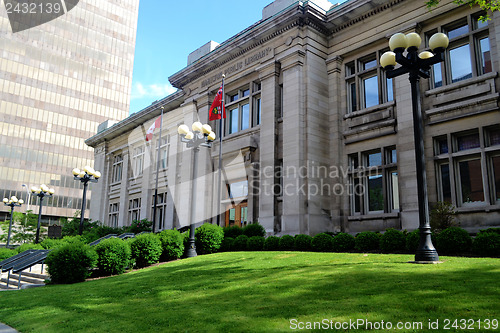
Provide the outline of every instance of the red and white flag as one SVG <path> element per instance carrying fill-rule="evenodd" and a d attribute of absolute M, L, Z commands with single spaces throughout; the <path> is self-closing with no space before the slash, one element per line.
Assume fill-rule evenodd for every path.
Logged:
<path fill-rule="evenodd" d="M 146 141 L 148 141 L 152 140 L 154 130 L 157 128 L 159 128 L 161 125 L 161 116 L 156 119 L 156 120 L 150 127 L 146 132 Z"/>
<path fill-rule="evenodd" d="M 210 121 L 217 120 L 222 118 L 226 118 L 226 115 L 225 106 L 223 102 L 223 86 L 221 86 L 217 93 L 215 98 L 210 108 L 209 113 L 209 119 Z"/>

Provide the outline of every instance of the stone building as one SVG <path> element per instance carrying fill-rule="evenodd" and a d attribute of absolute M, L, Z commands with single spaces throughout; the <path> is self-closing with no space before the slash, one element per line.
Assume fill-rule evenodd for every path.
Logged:
<path fill-rule="evenodd" d="M 30 195 L 29 188 L 43 184 L 55 189 L 55 195 L 45 200 L 43 204 L 43 221 L 58 222 L 59 217 L 72 217 L 82 206 L 82 184 L 73 179 L 72 170 L 93 163 L 93 150 L 84 143 L 85 139 L 96 133 L 99 124 L 106 121 L 117 122 L 128 117 L 139 2 L 135 0 L 68 0 L 63 1 L 52 1 L 34 2 L 4 1 L 5 5 L 0 11 L 0 134 L 0 198 L 16 196 L 27 203 L 15 211 L 24 212 L 29 209 L 38 214 L 38 197 Z M 9 207 L 0 205 L 0 218 L 10 213 Z"/>
<path fill-rule="evenodd" d="M 418 227 L 417 189 L 410 87 L 407 75 L 388 80 L 378 60 L 388 49 L 388 40 L 396 32 L 417 32 L 422 38 L 421 50 L 427 50 L 429 37 L 437 31 L 446 33 L 450 40 L 444 62 L 433 66 L 430 79 L 420 81 L 422 110 L 425 124 L 425 153 L 430 207 L 439 201 L 449 201 L 458 209 L 461 226 L 471 231 L 500 225 L 500 116 L 498 104 L 498 34 L 500 15 L 496 12 L 487 23 L 478 21 L 481 10 L 444 1 L 430 12 L 423 1 L 395 0 L 352 0 L 336 6 L 324 1 L 295 2 L 281 0 L 264 8 L 261 20 L 220 45 L 212 42 L 192 53 L 187 67 L 168 78 L 177 92 L 87 140 L 87 144 L 95 148 L 95 166 L 105 175 L 92 196 L 91 217 L 113 226 L 128 225 L 133 219 L 152 218 L 159 130 L 151 142 L 144 141 L 144 133 L 164 109 L 159 180 L 158 230 L 188 225 L 191 199 L 196 201 L 196 222 L 217 222 L 218 205 L 221 205 L 220 225 L 244 225 L 258 220 L 270 234 L 314 234 L 325 231 L 382 231 L 388 228 L 413 230 Z M 199 159 L 198 190 L 194 198 L 189 197 L 193 152 L 180 142 L 176 127 L 196 121 L 207 122 L 209 108 L 220 86 L 223 73 L 225 77 L 225 97 L 227 117 L 224 122 L 222 196 L 218 203 L 218 160 L 220 145 L 217 140 L 210 149 L 201 149 Z M 220 132 L 218 122 L 210 122 L 216 133 Z"/>

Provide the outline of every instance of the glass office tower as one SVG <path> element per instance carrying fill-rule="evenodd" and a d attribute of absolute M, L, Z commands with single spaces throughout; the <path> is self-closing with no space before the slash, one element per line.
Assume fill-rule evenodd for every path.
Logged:
<path fill-rule="evenodd" d="M 93 166 L 94 152 L 83 141 L 96 133 L 99 124 L 107 120 L 122 120 L 128 116 L 133 67 L 139 0 L 72 0 L 71 4 L 67 1 L 62 1 L 64 13 L 47 23 L 17 32 L 19 26 L 11 25 L 12 15 L 7 15 L 11 1 L 4 1 L 5 6 L 0 7 L 0 198 L 15 196 L 25 199 L 26 204 L 18 211 L 24 212 L 28 208 L 38 214 L 38 197 L 29 199 L 29 187 L 44 184 L 55 189 L 55 195 L 44 202 L 43 215 L 45 220 L 55 222 L 60 216 L 71 216 L 82 207 L 82 184 L 74 180 L 71 170 L 76 167 Z M 6 215 L 9 209 L 1 204 L 0 215 Z M 32 18 L 27 18 L 24 23 L 29 23 Z"/>

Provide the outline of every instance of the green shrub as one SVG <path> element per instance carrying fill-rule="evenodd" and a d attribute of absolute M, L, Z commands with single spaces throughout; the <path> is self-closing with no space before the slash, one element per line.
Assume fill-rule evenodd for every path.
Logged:
<path fill-rule="evenodd" d="M 256 223 L 250 224 L 243 228 L 243 234 L 249 237 L 258 236 L 264 237 L 266 234 L 264 227 L 262 227 L 257 221 Z"/>
<path fill-rule="evenodd" d="M 244 235 L 240 235 L 234 239 L 233 246 L 233 251 L 246 251 L 247 249 L 247 245 L 249 238 L 248 236 Z"/>
<path fill-rule="evenodd" d="M 162 245 L 160 239 L 156 235 L 149 233 L 145 234 L 137 235 L 130 243 L 131 252 L 131 256 L 135 261 L 135 265 L 140 268 L 145 267 L 158 262 L 162 251 Z"/>
<path fill-rule="evenodd" d="M 383 252 L 388 253 L 397 253 L 405 250 L 406 240 L 404 233 L 398 230 L 392 228 L 385 231 L 385 233 L 381 236 L 380 241 L 380 248 Z"/>
<path fill-rule="evenodd" d="M 18 253 L 14 250 L 6 248 L 0 248 L 0 261 L 2 261 L 13 256 L 17 254 Z"/>
<path fill-rule="evenodd" d="M 432 232 L 439 232 L 450 227 L 457 226 L 456 218 L 457 212 L 452 204 L 447 202 L 437 202 L 435 206 L 430 213 L 430 224 Z"/>
<path fill-rule="evenodd" d="M 481 230 L 480 229 L 479 233 L 495 233 L 500 234 L 500 228 L 487 228 L 489 229 Z"/>
<path fill-rule="evenodd" d="M 249 238 L 247 242 L 247 247 L 248 251 L 262 251 L 264 246 L 265 238 L 261 236 L 253 236 Z"/>
<path fill-rule="evenodd" d="M 333 237 L 332 251 L 337 252 L 348 252 L 353 250 L 355 245 L 355 241 L 354 236 L 351 235 L 346 233 L 340 233 Z"/>
<path fill-rule="evenodd" d="M 80 243 L 75 243 L 71 244 L 67 244 L 54 250 L 49 253 L 45 262 L 48 268 L 47 269 L 51 279 L 51 283 L 60 284 L 66 284 L 82 282 L 90 275 L 89 269 L 93 268 L 97 260 L 97 255 L 94 249 L 88 245 Z"/>
<path fill-rule="evenodd" d="M 235 239 L 231 237 L 225 237 L 222 242 L 220 247 L 219 252 L 229 252 L 233 250 L 234 243 Z"/>
<path fill-rule="evenodd" d="M 436 246 L 439 252 L 441 252 L 444 254 L 454 254 L 468 252 L 472 244 L 472 239 L 466 230 L 458 227 L 451 227 L 446 229 L 439 233 L 436 237 Z"/>
<path fill-rule="evenodd" d="M 175 260 L 181 257 L 184 252 L 184 239 L 180 232 L 176 230 L 165 230 L 157 234 L 160 240 L 162 245 L 162 254 L 160 258 L 161 260 L 166 261 Z"/>
<path fill-rule="evenodd" d="M 243 229 L 237 226 L 232 226 L 228 227 L 224 227 L 223 229 L 224 233 L 224 237 L 229 237 L 234 239 L 240 235 L 244 234 L 243 233 Z"/>
<path fill-rule="evenodd" d="M 280 237 L 274 236 L 270 236 L 266 238 L 264 244 L 264 250 L 269 251 L 277 251 L 280 249 L 279 246 Z"/>
<path fill-rule="evenodd" d="M 293 237 L 289 235 L 284 235 L 280 238 L 279 243 L 279 249 L 282 251 L 293 251 L 294 249 L 294 237 Z"/>
<path fill-rule="evenodd" d="M 143 219 L 139 221 L 138 220 L 134 220 L 131 224 L 131 225 L 126 228 L 126 232 L 128 232 L 136 234 L 143 232 L 151 232 L 152 230 L 152 221 L 148 221 L 147 219 Z"/>
<path fill-rule="evenodd" d="M 299 234 L 294 237 L 294 249 L 298 251 L 311 251 L 311 247 L 312 237 L 308 235 Z"/>
<path fill-rule="evenodd" d="M 129 265 L 129 261 L 131 256 L 131 250 L 129 244 L 118 238 L 110 238 L 102 241 L 97 245 L 95 246 L 95 250 L 98 256 L 97 265 L 100 271 L 106 275 L 114 275 L 123 273 Z"/>
<path fill-rule="evenodd" d="M 314 236 L 311 244 L 313 251 L 320 252 L 332 252 L 333 250 L 333 237 L 326 233 L 321 233 Z"/>
<path fill-rule="evenodd" d="M 201 226 L 197 228 L 195 233 L 196 249 L 198 254 L 209 254 L 214 253 L 218 251 L 221 245 L 222 241 L 224 237 L 224 233 L 222 227 L 210 223 L 206 223 Z"/>
<path fill-rule="evenodd" d="M 366 231 L 367 232 L 362 232 L 357 234 L 355 238 L 355 249 L 358 251 L 365 252 L 370 251 L 374 251 L 379 249 L 380 238 L 378 234 L 374 232 Z"/>
<path fill-rule="evenodd" d="M 496 257 L 500 256 L 500 234 L 493 232 L 481 232 L 474 239 L 472 244 L 472 248 L 473 252 L 479 255 L 483 256 Z"/>
<path fill-rule="evenodd" d="M 75 235 L 77 236 L 66 236 L 62 238 L 62 241 L 66 243 L 67 243 L 76 244 L 74 243 L 86 244 L 87 242 L 86 238 L 80 235 Z"/>
<path fill-rule="evenodd" d="M 68 243 L 63 240 L 64 239 L 53 239 L 47 238 L 40 242 L 40 245 L 45 249 L 54 249 L 62 246 Z"/>
<path fill-rule="evenodd" d="M 44 249 L 41 244 L 28 243 L 24 243 L 15 249 L 17 253 L 21 253 L 27 250 L 33 249 L 36 250 L 42 250 Z"/>
<path fill-rule="evenodd" d="M 406 235 L 406 240 L 405 244 L 406 250 L 410 252 L 410 253 L 414 253 L 417 251 L 420 239 L 420 231 L 421 230 L 417 229 Z"/>

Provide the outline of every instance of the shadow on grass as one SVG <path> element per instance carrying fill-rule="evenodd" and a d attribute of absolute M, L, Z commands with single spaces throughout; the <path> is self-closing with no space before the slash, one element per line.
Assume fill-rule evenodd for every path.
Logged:
<path fill-rule="evenodd" d="M 303 321 L 319 321 L 323 319 L 345 321 L 363 318 L 375 321 L 419 321 L 427 323 L 428 319 L 445 318 L 493 318 L 498 314 L 500 294 L 498 286 L 498 260 L 452 259 L 441 265 L 413 265 L 404 263 L 406 256 L 360 255 L 343 255 L 308 253 L 252 252 L 219 254 L 184 260 L 115 277 L 68 286 L 52 286 L 35 290 L 0 294 L 0 303 L 10 305 L 0 308 L 0 319 L 23 331 L 83 331 L 87 332 L 186 331 L 289 331 L 290 319 Z"/>

